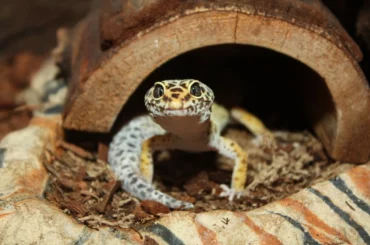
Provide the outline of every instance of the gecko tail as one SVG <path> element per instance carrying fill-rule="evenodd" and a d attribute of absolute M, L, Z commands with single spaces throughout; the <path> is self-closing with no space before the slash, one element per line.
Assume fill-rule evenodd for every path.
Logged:
<path fill-rule="evenodd" d="M 124 190 L 130 193 L 135 197 L 141 200 L 150 200 L 159 202 L 173 209 L 179 209 L 177 208 L 187 209 L 192 208 L 195 206 L 188 202 L 181 201 L 174 198 L 160 191 L 154 189 L 152 185 L 135 174 L 133 173 L 127 175 L 122 181 L 122 186 Z"/>

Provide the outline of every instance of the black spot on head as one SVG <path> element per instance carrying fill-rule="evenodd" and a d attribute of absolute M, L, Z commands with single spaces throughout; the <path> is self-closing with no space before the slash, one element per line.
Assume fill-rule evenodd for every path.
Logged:
<path fill-rule="evenodd" d="M 173 87 L 177 85 L 173 83 L 167 83 L 169 84 L 165 87 L 168 89 L 172 88 Z"/>
<path fill-rule="evenodd" d="M 186 89 L 187 89 L 187 84 L 185 83 L 181 83 L 180 86 Z"/>
<path fill-rule="evenodd" d="M 176 98 L 177 99 L 178 98 L 180 94 L 172 94 L 172 96 L 171 94 L 172 98 Z"/>
<path fill-rule="evenodd" d="M 169 102 L 169 97 L 165 95 L 163 97 L 163 101 L 167 102 L 168 100 Z"/>
<path fill-rule="evenodd" d="M 136 127 L 134 127 L 133 130 L 136 131 L 140 131 L 140 128 Z"/>
<path fill-rule="evenodd" d="M 131 178 L 134 174 L 135 173 L 130 173 L 126 176 L 129 178 Z"/>
<path fill-rule="evenodd" d="M 132 148 L 136 148 L 136 146 L 134 144 L 130 143 L 127 144 L 127 145 Z"/>
<path fill-rule="evenodd" d="M 191 98 L 190 94 L 187 94 L 184 98 L 185 101 L 187 101 Z"/>
<path fill-rule="evenodd" d="M 183 92 L 183 89 L 181 88 L 173 88 L 169 91 L 174 92 L 181 92 L 179 93 Z"/>

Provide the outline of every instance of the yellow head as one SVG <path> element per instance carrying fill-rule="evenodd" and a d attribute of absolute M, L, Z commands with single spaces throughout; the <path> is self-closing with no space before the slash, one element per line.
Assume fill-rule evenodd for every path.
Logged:
<path fill-rule="evenodd" d="M 169 117 L 173 116 L 177 117 L 186 116 L 200 116 L 200 123 L 210 118 L 211 109 L 214 99 L 213 91 L 209 87 L 197 80 L 189 79 L 185 80 L 168 80 L 156 82 L 152 88 L 148 90 L 145 96 L 145 104 L 149 113 L 153 118 L 160 117 Z"/>

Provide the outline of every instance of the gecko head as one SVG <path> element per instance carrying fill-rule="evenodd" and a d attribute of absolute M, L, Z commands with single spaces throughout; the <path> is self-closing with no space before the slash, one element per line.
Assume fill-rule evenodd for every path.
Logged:
<path fill-rule="evenodd" d="M 153 118 L 162 117 L 200 116 L 200 123 L 210 118 L 211 109 L 214 99 L 213 91 L 206 85 L 197 80 L 189 79 L 184 80 L 168 80 L 156 82 L 153 87 L 149 89 L 145 96 L 145 105 L 149 113 Z"/>

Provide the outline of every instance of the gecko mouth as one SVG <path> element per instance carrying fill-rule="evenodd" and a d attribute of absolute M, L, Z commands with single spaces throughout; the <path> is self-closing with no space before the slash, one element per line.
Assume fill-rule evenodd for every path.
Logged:
<path fill-rule="evenodd" d="M 180 109 L 176 108 L 169 108 L 163 109 L 161 108 L 159 113 L 153 112 L 158 116 L 192 116 L 200 114 L 199 112 L 195 112 L 194 109 L 195 108 L 181 108 Z"/>
<path fill-rule="evenodd" d="M 147 110 L 159 116 L 181 116 L 192 115 L 190 116 L 198 115 L 202 114 L 202 111 L 206 110 L 211 107 L 212 101 L 202 101 L 202 106 L 196 106 L 194 105 L 186 107 L 174 108 L 169 107 L 171 106 L 165 106 L 152 103 L 147 103 Z"/>
<path fill-rule="evenodd" d="M 189 109 L 190 108 L 168 108 L 164 109 L 164 111 L 185 111 Z"/>
<path fill-rule="evenodd" d="M 167 114 L 172 115 L 185 114 L 189 114 L 187 113 L 194 111 L 190 109 L 193 109 L 191 108 L 186 108 L 176 109 L 168 108 L 162 111 L 166 113 Z"/>

